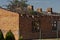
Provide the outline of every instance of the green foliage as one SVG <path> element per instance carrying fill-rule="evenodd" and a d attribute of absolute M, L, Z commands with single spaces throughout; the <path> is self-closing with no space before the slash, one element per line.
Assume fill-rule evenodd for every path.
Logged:
<path fill-rule="evenodd" d="M 21 6 L 26 7 L 27 7 L 28 4 L 25 3 L 28 1 L 24 0 L 19 1 L 21 2 Z"/>
<path fill-rule="evenodd" d="M 19 40 L 23 40 L 23 37 L 21 36 L 20 35 Z"/>
<path fill-rule="evenodd" d="M 18 10 L 21 11 L 18 9 L 22 9 L 21 10 L 25 8 L 25 6 L 26 8 L 28 4 L 25 2 L 28 2 L 24 0 L 18 1 L 20 0 L 13 0 L 12 2 L 11 0 L 7 6 L 7 9 L 11 11 L 18 12 Z"/>
<path fill-rule="evenodd" d="M 4 40 L 3 34 L 1 30 L 0 31 L 0 40 Z"/>
<path fill-rule="evenodd" d="M 29 12 L 34 15 L 34 11 L 32 10 Z"/>
<path fill-rule="evenodd" d="M 33 10 L 28 10 L 28 11 L 31 15 L 35 15 L 35 11 Z"/>
<path fill-rule="evenodd" d="M 7 32 L 5 40 L 15 40 L 15 38 L 12 32 L 11 33 L 11 29 L 9 32 Z"/>

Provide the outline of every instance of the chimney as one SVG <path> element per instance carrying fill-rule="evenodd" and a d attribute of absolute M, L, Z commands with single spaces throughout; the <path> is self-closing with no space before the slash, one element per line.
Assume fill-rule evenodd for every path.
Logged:
<path fill-rule="evenodd" d="M 28 5 L 30 6 L 27 6 L 28 11 L 29 10 L 33 10 L 33 6 L 32 5 Z"/>
<path fill-rule="evenodd" d="M 37 8 L 37 12 L 42 13 L 42 8 Z"/>
<path fill-rule="evenodd" d="M 52 8 L 47 8 L 47 10 L 45 10 L 49 13 L 52 13 Z"/>

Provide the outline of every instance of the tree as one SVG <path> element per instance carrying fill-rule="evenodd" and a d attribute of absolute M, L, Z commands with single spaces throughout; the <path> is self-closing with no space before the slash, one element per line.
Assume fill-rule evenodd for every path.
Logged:
<path fill-rule="evenodd" d="M 15 38 L 12 32 L 11 33 L 11 29 L 9 32 L 7 32 L 5 40 L 15 40 Z"/>
<path fill-rule="evenodd" d="M 23 11 L 23 9 L 27 7 L 28 4 L 27 3 L 26 4 L 27 0 L 19 0 L 21 1 L 17 0 L 12 0 L 14 1 L 9 1 L 11 2 L 7 5 L 7 9 L 11 11 L 18 12 L 19 14 L 19 11 Z"/>
<path fill-rule="evenodd" d="M 0 40 L 4 40 L 4 37 L 2 31 L 0 29 Z"/>

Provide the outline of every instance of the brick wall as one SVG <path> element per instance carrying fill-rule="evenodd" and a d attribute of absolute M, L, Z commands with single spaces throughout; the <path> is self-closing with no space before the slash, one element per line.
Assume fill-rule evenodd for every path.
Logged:
<path fill-rule="evenodd" d="M 4 35 L 4 38 L 6 34 L 10 29 L 12 31 L 16 39 L 17 40 L 19 36 L 19 14 L 17 13 L 12 12 L 2 9 L 0 9 L 0 28 L 2 31 Z"/>
<path fill-rule="evenodd" d="M 56 19 L 58 22 L 59 16 L 48 16 L 48 15 L 44 15 L 42 16 L 42 15 L 40 17 L 36 17 L 34 16 L 34 18 L 31 18 L 31 17 L 21 16 L 21 18 L 20 18 L 20 28 L 22 28 L 20 29 L 20 32 L 24 39 L 37 39 L 37 38 L 40 38 L 40 35 L 42 38 L 56 38 L 57 35 L 56 35 L 56 32 L 52 32 L 52 23 L 51 23 L 53 19 L 55 20 Z M 40 21 L 40 32 L 32 32 L 32 22 L 33 20 L 39 20 Z M 41 31 L 41 34 L 40 34 Z M 55 19 L 54 18 L 55 18 Z"/>
<path fill-rule="evenodd" d="M 31 17 L 28 17 L 24 16 L 26 17 L 22 16 L 20 19 L 20 29 L 21 27 L 20 32 L 24 39 L 30 39 L 39 38 L 39 32 L 33 32 L 32 29 L 32 21 L 35 19 Z"/>

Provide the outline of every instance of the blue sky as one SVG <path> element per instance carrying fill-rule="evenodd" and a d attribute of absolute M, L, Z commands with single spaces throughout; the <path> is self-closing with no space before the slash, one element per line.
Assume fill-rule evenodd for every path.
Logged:
<path fill-rule="evenodd" d="M 45 10 L 46 12 L 46 8 L 51 7 L 52 7 L 54 12 L 60 12 L 60 0 L 28 0 L 27 4 L 28 2 L 28 4 L 33 5 L 35 10 L 38 8 L 42 8 L 44 12 Z M 0 5 L 2 5 L 8 4 L 8 0 L 0 0 Z M 3 7 L 4 7 L 5 6 L 3 6 Z"/>

